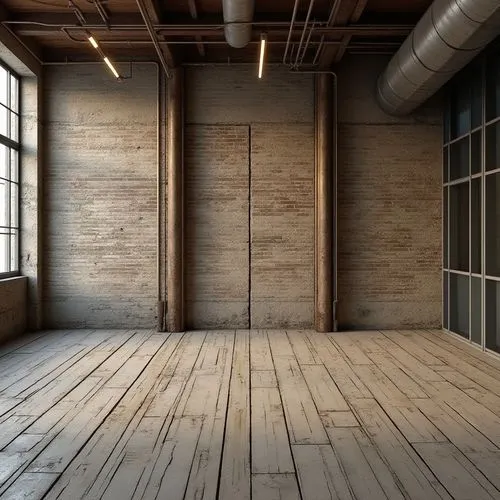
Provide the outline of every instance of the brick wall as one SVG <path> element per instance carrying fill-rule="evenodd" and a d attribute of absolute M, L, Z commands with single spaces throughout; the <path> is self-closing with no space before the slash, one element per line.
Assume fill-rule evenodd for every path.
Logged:
<path fill-rule="evenodd" d="M 0 343 L 9 338 L 24 333 L 27 325 L 27 287 L 28 279 L 24 277 L 17 277 L 9 279 L 0 280 Z"/>
<path fill-rule="evenodd" d="M 157 73 L 153 65 L 136 65 L 132 79 L 117 83 L 103 65 L 51 67 L 45 73 L 46 134 L 45 209 L 45 327 L 155 327 L 156 301 L 156 250 L 157 221 L 156 217 Z"/>
<path fill-rule="evenodd" d="M 381 111 L 374 98 L 376 79 L 389 60 L 384 57 L 352 57 L 345 59 L 338 69 L 339 85 L 339 154 L 338 175 L 339 193 L 338 204 L 339 216 L 338 239 L 339 265 L 339 322 L 341 328 L 368 328 L 441 327 L 441 198 L 441 104 L 435 99 L 412 115 L 400 118 L 388 116 Z"/>
<path fill-rule="evenodd" d="M 286 70 L 271 67 L 262 81 L 257 80 L 254 67 L 190 68 L 187 73 L 186 119 L 188 123 L 199 125 L 188 127 L 186 164 L 187 228 L 187 280 L 188 316 L 191 327 L 311 327 L 313 322 L 314 174 L 313 80 L 311 75 L 292 75 Z M 191 299 L 205 295 L 203 300 Z"/>

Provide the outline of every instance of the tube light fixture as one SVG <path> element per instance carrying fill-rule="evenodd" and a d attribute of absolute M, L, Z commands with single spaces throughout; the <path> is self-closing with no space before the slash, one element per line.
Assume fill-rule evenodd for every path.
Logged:
<path fill-rule="evenodd" d="M 97 49 L 99 48 L 99 46 L 95 38 L 91 35 L 89 35 L 88 38 L 89 41 L 94 48 Z"/>
<path fill-rule="evenodd" d="M 113 74 L 117 79 L 120 79 L 120 75 L 119 74 L 111 62 L 108 58 L 109 57 L 104 57 L 104 60 L 107 65 Z"/>
<path fill-rule="evenodd" d="M 266 41 L 266 36 L 265 34 L 261 34 L 260 54 L 259 67 L 258 78 L 260 79 L 262 78 L 263 70 L 264 59 L 265 55 Z"/>

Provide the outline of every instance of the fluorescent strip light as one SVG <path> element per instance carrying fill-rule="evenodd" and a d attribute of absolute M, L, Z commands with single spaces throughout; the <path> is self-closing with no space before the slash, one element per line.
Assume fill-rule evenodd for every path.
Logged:
<path fill-rule="evenodd" d="M 99 46 L 97 42 L 93 36 L 89 36 L 88 39 L 92 46 L 96 49 L 98 49 Z"/>
<path fill-rule="evenodd" d="M 107 65 L 116 78 L 119 79 L 120 77 L 119 73 L 117 71 L 114 67 L 113 65 L 107 57 L 104 57 L 104 60 Z"/>
<path fill-rule="evenodd" d="M 258 78 L 261 79 L 262 77 L 263 72 L 263 68 L 265 52 L 266 43 L 266 39 L 265 35 L 261 35 L 260 56 L 259 65 L 259 69 Z"/>

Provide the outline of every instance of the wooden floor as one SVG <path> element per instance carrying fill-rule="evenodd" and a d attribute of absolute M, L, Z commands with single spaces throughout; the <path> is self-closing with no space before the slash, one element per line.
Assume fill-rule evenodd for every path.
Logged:
<path fill-rule="evenodd" d="M 325 500 L 330 499 L 500 499 L 500 361 L 438 331 L 363 332 L 325 335 L 307 331 L 255 331 L 193 332 L 169 335 L 143 331 L 63 331 L 28 337 L 0 348 L 0 499 L 199 499 Z"/>

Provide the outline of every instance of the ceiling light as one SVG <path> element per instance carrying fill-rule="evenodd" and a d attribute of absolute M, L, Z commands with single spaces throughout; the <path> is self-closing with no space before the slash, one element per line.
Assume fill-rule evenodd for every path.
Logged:
<path fill-rule="evenodd" d="M 92 46 L 96 49 L 98 49 L 99 46 L 97 42 L 94 37 L 90 35 L 89 37 L 88 35 L 88 39 Z"/>
<path fill-rule="evenodd" d="M 260 55 L 258 76 L 260 80 L 262 78 L 263 70 L 264 59 L 265 55 L 266 41 L 266 36 L 265 34 L 261 34 Z"/>
<path fill-rule="evenodd" d="M 119 74 L 113 65 L 107 57 L 104 57 L 104 60 L 107 65 L 110 69 L 114 76 L 118 79 L 120 79 L 120 75 Z"/>

